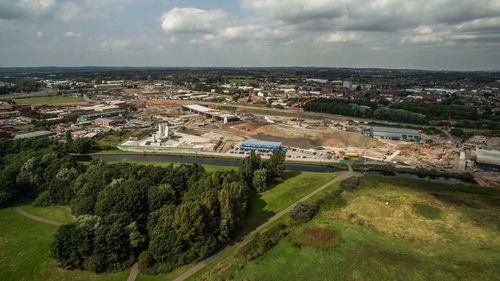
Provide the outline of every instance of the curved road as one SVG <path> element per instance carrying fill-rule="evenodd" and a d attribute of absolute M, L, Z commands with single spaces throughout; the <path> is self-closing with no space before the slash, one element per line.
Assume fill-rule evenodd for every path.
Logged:
<path fill-rule="evenodd" d="M 200 262 L 173 280 L 176 281 L 182 281 L 188 278 L 195 273 L 200 270 L 213 261 L 221 256 L 225 253 L 241 243 L 247 238 L 251 236 L 265 227 L 271 223 L 275 221 L 288 212 L 299 203 L 304 201 L 310 198 L 324 189 L 334 183 L 342 180 L 351 176 L 359 175 L 359 173 L 348 171 L 350 172 L 344 172 L 332 180 L 319 187 L 310 193 L 283 210 L 272 217 L 265 222 L 254 230 L 239 239 L 240 242 L 233 242 L 222 250 Z"/>

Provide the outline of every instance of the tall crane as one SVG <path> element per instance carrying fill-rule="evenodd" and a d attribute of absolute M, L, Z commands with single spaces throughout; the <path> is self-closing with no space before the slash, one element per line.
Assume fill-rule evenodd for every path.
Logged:
<path fill-rule="evenodd" d="M 297 116 L 296 125 L 299 126 L 300 122 L 300 101 L 299 97 L 296 98 L 298 99 L 297 106 Z"/>
<path fill-rule="evenodd" d="M 214 109 L 212 116 L 210 120 L 210 122 L 214 122 L 214 119 L 215 113 L 217 109 L 219 102 L 220 101 L 218 101 Z"/>
<path fill-rule="evenodd" d="M 309 99 L 305 101 L 301 102 L 299 100 L 296 104 L 290 105 L 293 107 L 301 106 L 306 104 L 307 103 L 315 100 L 315 98 L 310 98 L 312 99 Z"/>

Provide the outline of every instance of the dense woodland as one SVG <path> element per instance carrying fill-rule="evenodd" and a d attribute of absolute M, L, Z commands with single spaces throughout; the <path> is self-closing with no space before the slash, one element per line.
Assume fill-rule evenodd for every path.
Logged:
<path fill-rule="evenodd" d="M 364 100 L 364 99 L 351 100 L 333 99 L 319 98 L 304 105 L 304 111 L 318 112 L 365 118 L 372 118 L 380 120 L 425 125 L 429 124 L 433 120 L 438 121 L 447 120 L 451 116 L 454 121 L 453 126 L 467 128 L 483 128 L 496 130 L 500 130 L 499 121 L 499 117 L 494 115 L 489 111 L 479 115 L 477 108 L 467 107 L 455 104 L 451 105 L 445 102 L 441 104 L 427 104 L 411 102 L 395 103 L 387 106 Z"/>
<path fill-rule="evenodd" d="M 39 206 L 56 205 L 69 205 L 76 218 L 73 222 L 60 227 L 51 248 L 52 256 L 65 268 L 89 270 L 95 272 L 117 271 L 128 267 L 139 258 L 145 272 L 154 273 L 168 272 L 176 266 L 199 260 L 209 255 L 232 239 L 244 221 L 251 194 L 265 190 L 281 179 L 284 168 L 284 153 L 276 149 L 268 161 L 253 153 L 242 161 L 239 170 L 209 173 L 198 164 L 162 167 L 124 163 L 108 164 L 101 160 L 92 160 L 87 166 L 78 162 L 66 154 L 76 142 L 69 140 L 64 144 L 48 140 L 10 140 L 0 142 L 0 205 L 6 206 L 26 197 L 35 199 L 33 204 Z"/>

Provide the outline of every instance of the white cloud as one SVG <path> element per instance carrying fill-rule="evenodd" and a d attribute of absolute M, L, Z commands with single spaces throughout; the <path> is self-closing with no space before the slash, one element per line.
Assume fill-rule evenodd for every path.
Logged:
<path fill-rule="evenodd" d="M 325 35 L 319 38 L 318 38 L 317 42 L 336 43 L 356 42 L 357 40 L 358 42 L 361 40 L 361 36 L 359 34 L 352 32 L 336 32 Z"/>
<path fill-rule="evenodd" d="M 0 0 L 0 19 L 14 20 L 17 19 L 33 19 L 46 17 L 51 16 L 53 11 L 56 6 L 56 0 Z"/>
<path fill-rule="evenodd" d="M 130 40 L 120 39 L 110 39 L 112 40 L 107 40 L 101 43 L 100 46 L 104 49 L 110 50 L 115 49 L 125 49 L 130 47 L 131 46 L 131 42 Z"/>
<path fill-rule="evenodd" d="M 77 4 L 73 2 L 63 2 L 58 5 L 54 18 L 61 21 L 68 22 L 84 18 L 86 16 L 85 12 L 83 8 Z"/>
<path fill-rule="evenodd" d="M 211 32 L 220 28 L 226 24 L 231 18 L 228 14 L 221 10 L 204 10 L 196 8 L 179 8 L 175 7 L 162 15 L 161 20 L 162 20 L 161 27 L 165 32 L 184 33 L 202 33 Z"/>
<path fill-rule="evenodd" d="M 70 31 L 71 32 L 66 32 L 65 35 L 65 37 L 72 38 L 77 38 L 82 37 L 82 34 L 81 33 L 77 33 Z"/>
<path fill-rule="evenodd" d="M 43 37 L 43 32 L 42 31 L 38 31 L 36 34 L 36 37 L 39 38 Z"/>

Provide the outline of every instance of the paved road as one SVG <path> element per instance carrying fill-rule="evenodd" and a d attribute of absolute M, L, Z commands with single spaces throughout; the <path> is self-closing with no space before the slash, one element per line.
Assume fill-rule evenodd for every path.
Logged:
<path fill-rule="evenodd" d="M 57 225 L 58 226 L 66 224 L 64 223 L 63 223 L 55 221 L 42 218 L 38 217 L 28 213 L 20 208 L 21 207 L 17 206 L 14 209 L 15 211 L 24 216 L 39 222 L 45 223 L 53 225 Z"/>
<path fill-rule="evenodd" d="M 181 281 L 186 279 L 213 261 L 221 256 L 228 251 L 236 246 L 241 243 L 247 238 L 251 236 L 265 227 L 271 223 L 275 221 L 288 212 L 297 204 L 306 200 L 310 198 L 324 189 L 334 183 L 342 180 L 351 176 L 358 175 L 358 173 L 350 172 L 343 172 L 338 176 L 334 179 L 318 188 L 302 198 L 285 209 L 275 215 L 269 219 L 264 223 L 251 232 L 240 238 L 240 242 L 234 242 L 229 245 L 222 250 L 200 262 L 173 280 L 176 281 Z"/>

